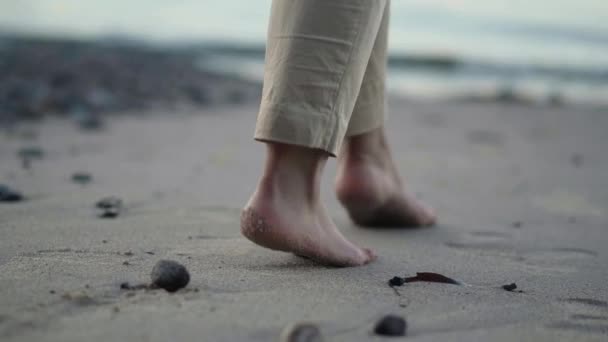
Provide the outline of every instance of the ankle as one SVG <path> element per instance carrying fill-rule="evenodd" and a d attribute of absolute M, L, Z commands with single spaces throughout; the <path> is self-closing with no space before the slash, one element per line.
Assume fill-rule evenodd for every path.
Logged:
<path fill-rule="evenodd" d="M 384 167 L 387 161 L 390 160 L 390 155 L 386 138 L 382 127 L 375 130 L 361 134 L 349 137 L 345 141 L 344 148 L 339 157 L 339 161 L 342 163 L 369 163 Z"/>
<path fill-rule="evenodd" d="M 259 188 L 266 193 L 287 196 L 292 200 L 305 200 L 312 203 L 319 198 L 321 176 L 323 168 L 327 160 L 327 155 L 318 150 L 290 145 L 274 143 L 268 143 L 267 156 L 263 175 L 260 181 Z"/>

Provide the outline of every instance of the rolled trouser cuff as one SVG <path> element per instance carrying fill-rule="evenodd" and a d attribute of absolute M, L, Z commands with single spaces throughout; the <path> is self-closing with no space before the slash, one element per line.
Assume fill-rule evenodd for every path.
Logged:
<path fill-rule="evenodd" d="M 282 106 L 262 102 L 258 116 L 254 138 L 259 141 L 266 142 L 272 142 L 288 144 L 322 150 L 335 157 L 338 153 L 341 146 L 342 138 L 345 134 L 347 127 L 346 122 L 341 122 L 338 116 L 325 113 L 310 111 L 310 109 L 303 109 L 296 106 Z"/>

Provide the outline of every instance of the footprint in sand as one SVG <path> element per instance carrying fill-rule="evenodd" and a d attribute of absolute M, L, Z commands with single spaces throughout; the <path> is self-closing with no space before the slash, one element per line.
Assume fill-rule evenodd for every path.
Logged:
<path fill-rule="evenodd" d="M 554 322 L 547 325 L 547 328 L 600 334 L 608 335 L 608 302 L 592 298 L 566 298 L 560 300 L 560 303 L 565 306 L 566 310 L 569 314 L 567 319 Z"/>
<path fill-rule="evenodd" d="M 512 241 L 512 236 L 508 233 L 496 231 L 476 231 L 468 234 L 463 238 L 452 241 L 445 242 L 446 246 L 457 249 L 470 250 L 476 250 L 488 252 L 493 252 L 502 255 L 514 250 L 514 245 Z"/>

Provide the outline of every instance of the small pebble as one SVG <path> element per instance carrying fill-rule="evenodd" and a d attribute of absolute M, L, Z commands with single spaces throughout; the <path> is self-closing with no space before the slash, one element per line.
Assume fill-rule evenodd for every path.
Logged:
<path fill-rule="evenodd" d="M 280 342 L 320 342 L 324 341 L 319 328 L 315 325 L 311 323 L 299 323 L 287 326 L 282 332 L 280 338 Z"/>
<path fill-rule="evenodd" d="M 20 159 L 39 160 L 43 158 L 44 156 L 44 151 L 42 148 L 33 146 L 34 147 L 26 147 L 22 148 L 17 151 L 17 154 Z"/>
<path fill-rule="evenodd" d="M 395 276 L 389 280 L 389 286 L 401 286 L 405 284 L 405 279 L 397 276 Z"/>
<path fill-rule="evenodd" d="M 517 222 L 513 222 L 512 226 L 515 228 L 521 228 L 523 226 L 523 222 L 519 221 L 515 221 Z"/>
<path fill-rule="evenodd" d="M 44 152 L 41 148 L 37 147 L 26 147 L 19 150 L 18 149 L 17 156 L 20 158 L 23 169 L 31 169 L 31 162 L 34 160 L 41 160 L 44 156 Z"/>
<path fill-rule="evenodd" d="M 116 197 L 107 197 L 98 201 L 95 205 L 101 212 L 98 217 L 105 218 L 114 218 L 118 216 L 123 210 L 123 203 L 121 199 Z"/>
<path fill-rule="evenodd" d="M 387 315 L 382 318 L 376 325 L 374 331 L 377 335 L 388 336 L 405 336 L 407 327 L 407 324 L 404 318 L 396 315 Z"/>
<path fill-rule="evenodd" d="M 121 264 L 126 265 L 127 265 L 127 266 L 131 264 L 127 261 L 125 261 Z"/>
<path fill-rule="evenodd" d="M 512 284 L 503 285 L 502 288 L 507 291 L 511 291 L 510 292 L 514 291 L 517 287 L 516 283 L 510 283 Z"/>
<path fill-rule="evenodd" d="M 120 210 L 114 209 L 105 209 L 99 216 L 99 217 L 104 218 L 115 218 L 120 215 Z"/>
<path fill-rule="evenodd" d="M 151 275 L 152 284 L 156 286 L 164 289 L 170 292 L 174 292 L 186 286 L 190 280 L 190 275 L 186 267 L 176 261 L 168 260 L 161 260 L 156 263 L 152 270 Z"/>
<path fill-rule="evenodd" d="M 134 254 L 133 252 L 129 251 L 125 252 L 122 254 L 125 256 L 133 256 Z"/>
<path fill-rule="evenodd" d="M 24 198 L 22 194 L 17 191 L 12 189 L 5 185 L 0 184 L 0 202 L 18 202 L 23 200 Z"/>
<path fill-rule="evenodd" d="M 83 185 L 89 184 L 92 180 L 92 176 L 90 173 L 82 172 L 77 172 L 73 174 L 72 173 L 71 181 L 75 183 Z"/>

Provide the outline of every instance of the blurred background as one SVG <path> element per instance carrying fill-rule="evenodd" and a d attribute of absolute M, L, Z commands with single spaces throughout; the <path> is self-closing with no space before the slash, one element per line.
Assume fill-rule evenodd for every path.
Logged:
<path fill-rule="evenodd" d="M 262 78 L 265 34 L 271 0 L 172 0 L 106 0 L 102 1 L 62 0 L 0 0 L 0 64 L 4 111 L 21 111 L 21 115 L 34 115 L 42 111 L 67 111 L 79 113 L 86 107 L 108 109 L 138 108 L 151 101 L 175 103 L 184 98 L 195 103 L 255 100 L 258 92 L 234 85 L 234 79 L 259 84 Z M 391 92 L 419 99 L 456 99 L 472 101 L 523 102 L 538 105 L 570 105 L 605 108 L 608 104 L 608 1 L 601 0 L 394 0 L 392 4 L 389 87 Z M 211 79 L 223 89 L 220 95 L 208 86 Z M 154 90 L 150 85 L 160 80 L 167 84 Z M 222 84 L 233 82 L 227 89 Z"/>

